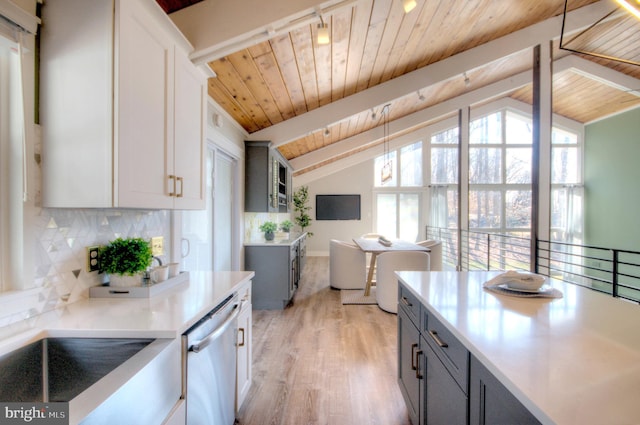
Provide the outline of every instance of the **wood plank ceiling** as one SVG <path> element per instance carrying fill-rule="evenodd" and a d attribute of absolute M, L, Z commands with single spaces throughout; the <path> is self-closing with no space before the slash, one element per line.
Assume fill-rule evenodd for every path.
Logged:
<path fill-rule="evenodd" d="M 402 0 L 360 0 L 323 18 L 331 30 L 331 44 L 318 45 L 316 41 L 316 23 L 312 24 L 209 62 L 217 77 L 209 80 L 209 95 L 250 134 L 304 114 L 408 73 L 417 70 L 537 23 L 563 14 L 564 0 L 438 0 L 418 1 L 418 6 L 408 14 L 403 13 Z M 640 102 L 639 98 L 627 90 L 622 90 L 567 69 L 554 75 L 553 112 L 584 123 L 635 106 Z M 475 69 L 460 69 L 459 75 L 391 101 L 389 120 L 393 121 L 469 91 L 531 69 L 531 51 L 524 51 Z M 366 109 L 339 122 L 329 123 L 278 147 L 286 158 L 293 159 L 382 125 L 380 117 L 383 105 L 371 105 Z M 608 45 L 599 47 L 611 53 L 640 50 L 638 38 L 627 31 L 625 37 L 610 37 Z M 582 56 L 589 60 L 635 78 L 640 78 L 640 67 L 613 61 Z M 515 99 L 531 103 L 531 85 L 516 90 L 510 95 Z M 572 10 L 591 4 L 596 0 L 570 0 L 567 9 Z M 554 58 L 569 54 L 554 43 Z M 559 32 L 549 36 L 549 40 L 559 37 Z"/>

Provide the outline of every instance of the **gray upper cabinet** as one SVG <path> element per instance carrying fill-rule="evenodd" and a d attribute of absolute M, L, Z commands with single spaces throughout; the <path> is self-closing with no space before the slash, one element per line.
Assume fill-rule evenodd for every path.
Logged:
<path fill-rule="evenodd" d="M 277 150 L 270 147 L 270 142 L 264 141 L 246 141 L 245 146 L 245 212 L 290 212 L 291 198 L 292 169 L 287 161 Z"/>

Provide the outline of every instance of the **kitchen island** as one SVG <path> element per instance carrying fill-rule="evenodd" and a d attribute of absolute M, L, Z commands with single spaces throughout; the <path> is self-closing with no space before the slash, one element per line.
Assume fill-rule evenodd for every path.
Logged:
<path fill-rule="evenodd" d="M 244 303 L 250 299 L 250 287 L 254 272 L 234 272 L 190 272 L 188 281 L 150 298 L 127 298 L 119 299 L 97 298 L 85 299 L 25 320 L 22 331 L 0 340 L 0 360 L 5 355 L 44 338 L 137 338 L 154 339 L 154 342 L 78 395 L 69 402 L 69 423 L 105 424 L 110 423 L 131 423 L 132 418 L 124 415 L 134 415 L 136 423 L 154 424 L 159 423 L 184 424 L 185 417 L 182 334 L 233 293 L 237 293 Z M 99 361 L 101 355 L 109 355 L 106 350 L 103 354 L 91 356 L 92 361 Z M 137 410 L 138 405 L 146 406 L 141 412 Z M 249 330 L 246 334 L 249 344 L 251 334 Z"/>
<path fill-rule="evenodd" d="M 482 284 L 501 272 L 468 272 L 398 272 L 400 283 L 400 304 L 406 312 L 412 299 L 418 302 L 411 307 L 422 314 L 418 328 L 428 321 L 430 328 L 432 322 L 442 326 L 440 333 L 460 344 L 468 352 L 466 363 L 454 357 L 452 363 L 464 364 L 460 372 L 468 381 L 457 380 L 462 400 L 466 400 L 470 424 L 492 422 L 483 415 L 491 408 L 480 403 L 487 403 L 481 376 L 491 375 L 505 390 L 504 394 L 517 400 L 531 415 L 531 421 L 519 423 L 568 424 L 638 424 L 637 406 L 640 392 L 640 306 L 574 285 L 551 279 L 549 284 L 563 293 L 563 298 L 521 298 L 493 293 L 483 288 Z M 428 330 L 424 328 L 423 337 L 433 346 Z M 399 321 L 407 315 L 399 310 Z M 403 303 L 403 290 L 407 294 Z M 410 358 L 415 359 L 415 350 Z"/>

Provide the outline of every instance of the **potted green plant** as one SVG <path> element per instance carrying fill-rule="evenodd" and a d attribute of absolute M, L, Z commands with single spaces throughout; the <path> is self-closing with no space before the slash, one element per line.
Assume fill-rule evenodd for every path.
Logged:
<path fill-rule="evenodd" d="M 273 240 L 275 236 L 275 231 L 276 231 L 278 227 L 276 223 L 271 221 L 267 221 L 260 225 L 259 230 L 263 232 L 266 240 L 269 241 Z"/>
<path fill-rule="evenodd" d="M 284 221 L 280 223 L 280 229 L 284 232 L 288 234 L 293 226 L 293 223 L 289 220 L 284 220 Z"/>
<path fill-rule="evenodd" d="M 294 210 L 298 215 L 294 219 L 296 223 L 301 227 L 301 232 L 304 233 L 306 227 L 310 226 L 311 222 L 311 218 L 307 212 L 312 208 L 306 204 L 309 202 L 308 187 L 306 186 L 301 186 L 298 190 L 294 192 L 293 196 Z M 308 232 L 308 236 L 312 236 L 312 233 Z"/>
<path fill-rule="evenodd" d="M 100 267 L 100 271 L 109 274 L 109 281 L 111 286 L 134 286 L 141 283 L 143 274 L 152 263 L 153 256 L 150 242 L 140 238 L 118 238 L 101 247 L 99 251 Z"/>

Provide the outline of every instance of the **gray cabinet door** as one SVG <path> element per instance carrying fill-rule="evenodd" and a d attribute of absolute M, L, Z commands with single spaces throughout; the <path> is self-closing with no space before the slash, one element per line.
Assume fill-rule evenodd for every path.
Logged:
<path fill-rule="evenodd" d="M 270 212 L 275 211 L 272 206 L 271 202 L 272 196 L 272 157 L 268 142 L 245 142 L 245 212 Z"/>
<path fill-rule="evenodd" d="M 426 404 L 425 408 L 426 424 L 431 425 L 466 425 L 468 422 L 468 400 L 466 395 L 449 372 L 433 350 L 426 342 L 423 337 L 421 344 L 426 356 Z"/>
<path fill-rule="evenodd" d="M 470 375 L 470 425 L 536 425 L 541 423 L 496 379 L 474 356 L 471 356 Z"/>
<path fill-rule="evenodd" d="M 270 142 L 262 141 L 245 141 L 245 212 L 276 212 L 285 213 L 290 211 L 290 193 L 292 189 L 292 170 L 288 162 L 277 150 L 270 147 Z"/>
<path fill-rule="evenodd" d="M 423 404 L 422 398 L 424 393 L 424 379 L 421 379 L 425 369 L 424 356 L 420 350 L 420 335 L 418 329 L 401 306 L 398 310 L 398 382 L 406 404 L 412 425 L 420 425 L 424 423 L 422 414 Z"/>

